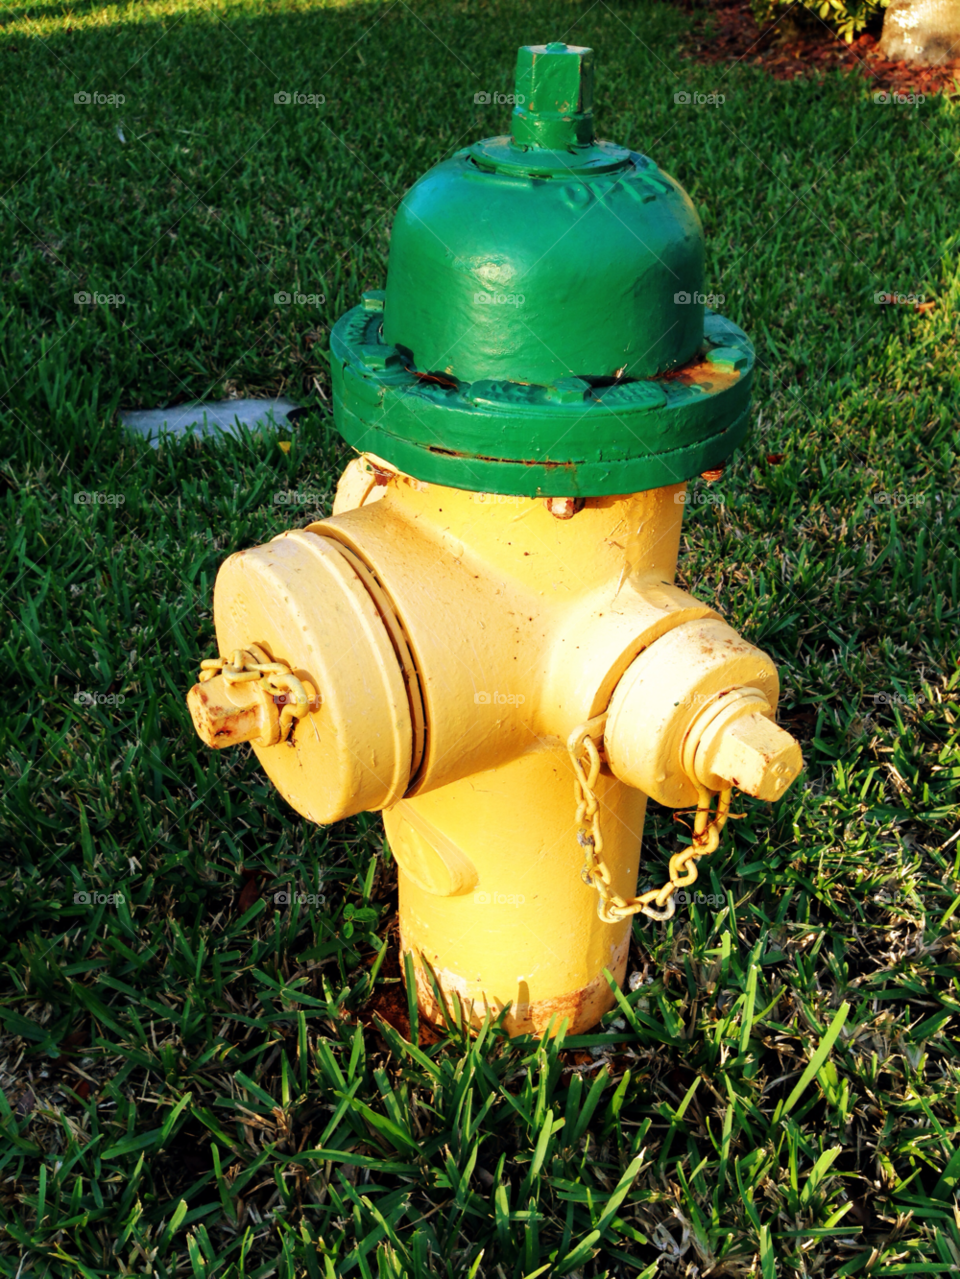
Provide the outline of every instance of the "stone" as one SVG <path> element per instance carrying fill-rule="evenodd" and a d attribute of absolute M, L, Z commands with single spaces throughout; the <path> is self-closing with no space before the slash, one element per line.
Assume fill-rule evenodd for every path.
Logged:
<path fill-rule="evenodd" d="M 235 437 L 239 435 L 238 422 L 253 430 L 284 428 L 292 427 L 286 416 L 299 407 L 288 399 L 237 399 L 203 403 L 195 402 L 148 410 L 121 410 L 120 419 L 127 428 L 143 436 L 155 447 L 159 446 L 160 438 L 164 433 L 179 437 L 192 432 L 206 438 L 224 433 Z"/>

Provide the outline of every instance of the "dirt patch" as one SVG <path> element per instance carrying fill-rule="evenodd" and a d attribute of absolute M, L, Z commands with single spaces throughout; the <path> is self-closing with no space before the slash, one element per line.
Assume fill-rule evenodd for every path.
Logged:
<path fill-rule="evenodd" d="M 379 1034 L 376 1016 L 381 1017 L 410 1043 L 411 1031 L 407 998 L 400 955 L 398 918 L 395 914 L 387 927 L 388 949 L 379 973 L 380 983 L 369 1000 L 359 1012 L 358 1019 L 369 1029 Z M 421 1011 L 419 1015 L 419 1033 L 418 1046 L 425 1047 L 437 1043 L 443 1036 L 443 1027 L 432 1025 Z M 381 1038 L 379 1046 L 385 1051 L 389 1051 L 388 1046 Z"/>
<path fill-rule="evenodd" d="M 679 7 L 698 16 L 697 24 L 683 44 L 684 55 L 702 64 L 731 64 L 739 62 L 762 67 L 777 79 L 788 80 L 813 76 L 834 68 L 866 80 L 874 90 L 930 95 L 942 92 L 954 98 L 960 97 L 960 61 L 948 67 L 919 66 L 886 60 L 879 51 L 880 23 L 849 46 L 807 10 L 798 22 L 791 12 L 762 25 L 755 20 L 748 0 L 674 0 Z"/>

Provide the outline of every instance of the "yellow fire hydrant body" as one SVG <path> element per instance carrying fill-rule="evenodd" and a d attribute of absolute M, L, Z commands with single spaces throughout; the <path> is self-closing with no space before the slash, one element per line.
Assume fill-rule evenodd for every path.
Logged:
<path fill-rule="evenodd" d="M 221 653 L 188 696 L 197 731 L 213 746 L 249 741 L 274 784 L 301 815 L 320 824 L 379 809 L 398 868 L 401 944 L 412 955 L 422 1011 L 437 1018 L 437 993 L 475 1024 L 502 1011 L 510 1033 L 588 1029 L 616 1002 L 607 977 L 623 982 L 633 913 L 672 914 L 672 888 L 691 881 L 690 862 L 703 851 L 704 797 L 737 788 L 766 800 L 778 799 L 803 765 L 798 746 L 774 721 L 780 685 L 771 659 L 737 635 L 714 610 L 674 585 L 687 479 L 726 456 L 745 427 L 752 353 L 742 332 L 712 316 L 689 354 L 676 349 L 661 380 L 602 367 L 594 378 L 576 373 L 569 360 L 531 382 L 460 376 L 418 356 L 431 342 L 430 316 L 406 321 L 423 332 L 415 344 L 387 346 L 390 286 L 343 319 L 334 340 L 339 425 L 361 450 L 340 481 L 333 516 L 227 559 L 217 578 L 214 616 Z M 699 835 L 661 894 L 637 893 L 646 797 L 676 808 L 700 807 Z M 649 162 L 577 135 L 565 154 L 673 195 L 672 180 L 648 174 Z M 558 463 L 524 439 L 524 430 L 552 432 L 562 414 L 568 430 L 599 439 L 593 460 Z M 499 423 L 498 443 L 466 451 L 435 440 L 431 414 L 474 431 Z M 553 45 L 521 51 L 520 65 L 554 66 L 583 68 L 588 51 Z M 612 447 L 603 442 L 622 420 L 665 435 L 666 446 Z M 500 157 L 496 138 L 476 144 L 513 200 L 516 156 Z M 539 147 L 523 131 L 540 129 L 534 102 L 518 125 L 522 163 Z M 614 198 L 609 186 L 588 177 L 588 198 Z M 617 493 L 618 478 L 642 491 Z"/>

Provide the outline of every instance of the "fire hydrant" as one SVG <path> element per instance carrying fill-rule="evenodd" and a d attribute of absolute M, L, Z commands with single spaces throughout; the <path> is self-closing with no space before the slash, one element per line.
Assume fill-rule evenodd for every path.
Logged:
<path fill-rule="evenodd" d="M 746 432 L 755 354 L 742 330 L 704 307 L 703 229 L 687 193 L 643 154 L 593 138 L 591 49 L 557 43 L 520 48 L 511 136 L 484 138 L 431 169 L 406 194 L 393 225 L 385 292 L 369 291 L 331 334 L 335 421 L 358 454 L 340 479 L 332 516 L 230 557 L 218 571 L 214 609 L 221 656 L 206 663 L 188 698 L 196 729 L 210 747 L 250 742 L 267 774 L 296 811 L 319 824 L 379 809 L 398 868 L 401 946 L 412 955 L 421 1010 L 437 1019 L 439 998 L 459 1004 L 469 1025 L 502 1012 L 509 1033 L 587 1030 L 616 1002 L 610 980 L 623 983 L 634 913 L 670 918 L 676 891 L 697 879 L 696 859 L 715 848 L 734 788 L 767 801 L 778 800 L 803 766 L 799 746 L 774 721 L 780 685 L 771 659 L 732 630 L 714 609 L 673 584 L 688 480 L 721 467 Z M 636 895 L 647 796 L 666 806 L 695 809 L 692 843 L 673 854 L 669 871 Z"/>

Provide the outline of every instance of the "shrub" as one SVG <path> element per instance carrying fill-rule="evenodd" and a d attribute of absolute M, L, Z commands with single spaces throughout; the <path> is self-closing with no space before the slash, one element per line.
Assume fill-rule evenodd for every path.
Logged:
<path fill-rule="evenodd" d="M 890 0 L 815 0 L 797 5 L 794 0 L 752 0 L 752 12 L 758 23 L 768 22 L 790 10 L 802 17 L 809 15 L 814 21 L 818 18 L 828 24 L 837 34 L 849 44 L 865 29 L 872 19 L 881 15 Z"/>

